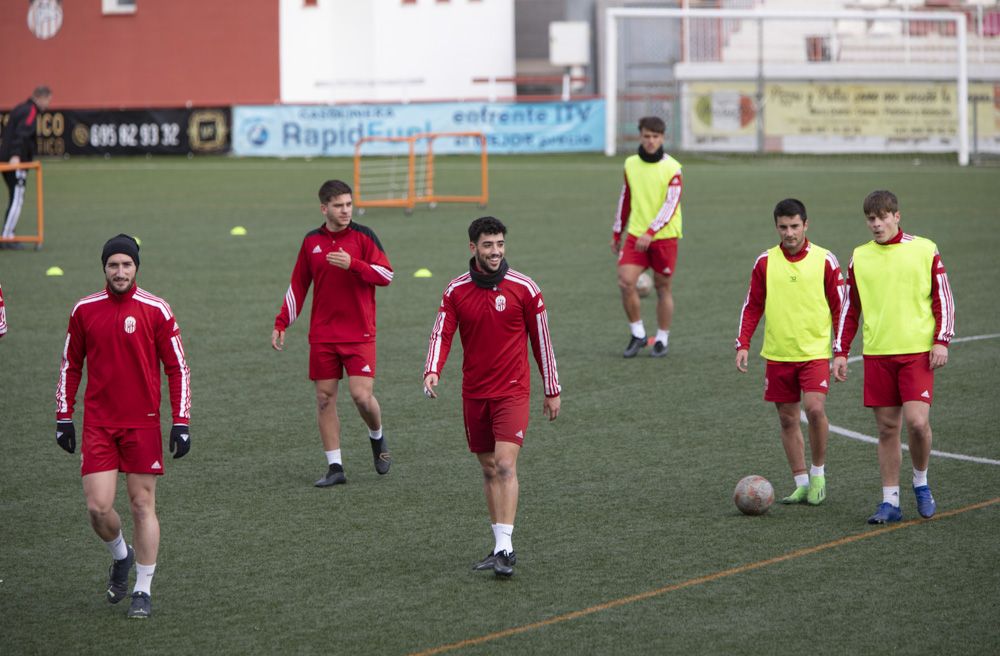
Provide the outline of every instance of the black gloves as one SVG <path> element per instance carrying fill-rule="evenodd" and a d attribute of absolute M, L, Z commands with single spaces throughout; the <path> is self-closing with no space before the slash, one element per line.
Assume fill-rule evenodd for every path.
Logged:
<path fill-rule="evenodd" d="M 175 424 L 172 428 L 170 435 L 169 446 L 170 452 L 174 453 L 173 458 L 175 459 L 183 457 L 190 450 L 190 442 L 189 425 Z"/>
<path fill-rule="evenodd" d="M 71 454 L 75 453 L 76 443 L 76 439 L 75 426 L 72 420 L 57 420 L 56 435 L 56 440 L 59 446 L 66 451 Z"/>

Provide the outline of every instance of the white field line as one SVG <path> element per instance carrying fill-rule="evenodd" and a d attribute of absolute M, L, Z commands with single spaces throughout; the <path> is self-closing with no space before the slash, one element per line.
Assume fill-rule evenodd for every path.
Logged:
<path fill-rule="evenodd" d="M 1000 460 L 997 460 L 947 452 L 932 450 L 930 455 L 964 461 L 995 465 L 1000 465 Z M 851 439 L 874 444 L 879 443 L 877 438 L 830 424 L 829 431 Z M 958 338 L 951 340 L 952 344 L 963 342 L 1000 338 L 1000 334 L 987 334 Z M 863 356 L 853 356 L 847 359 L 849 363 L 861 361 Z M 806 415 L 803 410 L 800 415 L 801 423 L 808 424 Z M 901 447 L 905 450 L 909 450 L 908 445 L 904 443 Z"/>

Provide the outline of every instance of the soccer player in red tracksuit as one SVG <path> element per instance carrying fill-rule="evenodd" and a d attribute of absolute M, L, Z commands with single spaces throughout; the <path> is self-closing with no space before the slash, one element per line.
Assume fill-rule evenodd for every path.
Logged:
<path fill-rule="evenodd" d="M 796 486 L 792 494 L 783 498 L 782 503 L 806 503 L 818 506 L 826 497 L 825 456 L 829 427 L 825 409 L 829 380 L 833 320 L 840 315 L 843 288 L 839 264 L 834 254 L 810 242 L 806 236 L 808 221 L 806 209 L 800 200 L 789 198 L 779 202 L 773 212 L 776 230 L 781 238 L 780 244 L 759 255 L 752 270 L 750 285 L 741 313 L 735 363 L 738 371 L 746 373 L 750 340 L 761 318 L 765 317 L 765 335 L 761 354 L 766 360 L 764 401 L 774 402 L 780 421 L 782 443 Z M 812 465 L 807 474 L 799 410 L 803 404 L 808 420 Z"/>
<path fill-rule="evenodd" d="M 319 189 L 320 209 L 325 218 L 324 225 L 308 233 L 303 240 L 284 301 L 273 323 L 272 348 L 283 351 L 285 331 L 299 315 L 310 285 L 314 284 L 309 336 L 310 350 L 309 376 L 315 385 L 319 428 L 328 464 L 327 473 L 314 483 L 318 488 L 346 483 L 340 447 L 340 424 L 336 406 L 339 381 L 346 369 L 351 397 L 368 429 L 375 467 L 378 474 L 388 474 L 391 458 L 383 433 L 380 406 L 373 392 L 376 363 L 376 314 L 375 287 L 389 285 L 394 277 L 391 265 L 375 233 L 370 228 L 352 222 L 352 189 L 341 180 L 329 180 Z"/>
<path fill-rule="evenodd" d="M 867 196 L 862 208 L 874 240 L 855 248 L 848 271 L 847 292 L 834 343 L 834 377 L 841 382 L 847 379 L 847 355 L 858 328 L 860 315 L 864 315 L 863 337 L 864 383 L 864 406 L 873 408 L 879 435 L 877 451 L 884 499 L 867 523 L 882 524 L 901 521 L 899 476 L 901 467 L 901 424 L 905 420 L 913 472 L 913 486 L 918 512 L 924 519 L 933 516 L 937 507 L 926 479 L 933 437 L 928 415 L 933 398 L 934 370 L 947 364 L 949 343 L 954 336 L 954 302 L 945 268 L 933 241 L 901 231 L 898 199 L 891 191 L 877 190 Z"/>
<path fill-rule="evenodd" d="M 130 569 L 134 562 L 137 572 L 128 618 L 145 618 L 151 616 L 150 589 L 158 551 L 160 530 L 155 510 L 156 477 L 163 473 L 162 437 L 160 432 L 161 362 L 168 379 L 173 421 L 169 445 L 175 459 L 184 456 L 190 448 L 190 375 L 177 323 L 167 302 L 136 286 L 140 247 L 134 239 L 122 233 L 106 242 L 102 255 L 107 288 L 79 300 L 71 312 L 56 394 L 57 444 L 69 453 L 75 453 L 76 433 L 73 418 L 76 395 L 86 359 L 88 380 L 84 400 L 84 419 L 81 449 L 81 470 L 84 493 L 92 527 L 105 543 L 115 560 L 110 567 L 107 600 L 117 604 L 126 594 Z M 134 548 L 126 543 L 121 530 L 121 520 L 114 507 L 119 471 L 125 473 L 134 525 Z"/>
<path fill-rule="evenodd" d="M 5 311 L 5 306 L 2 293 L 2 288 L 0 288 L 0 337 L 2 337 L 6 334 L 7 330 L 6 316 Z"/>
<path fill-rule="evenodd" d="M 528 337 L 543 381 L 544 398 L 543 413 L 552 421 L 560 412 L 560 386 L 548 327 L 546 307 L 539 288 L 530 278 L 508 267 L 504 257 L 506 227 L 494 217 L 481 217 L 469 226 L 471 259 L 469 272 L 452 280 L 446 289 L 431 333 L 424 374 L 424 395 L 436 399 L 436 388 L 450 349 L 455 331 L 459 330 L 464 351 L 462 388 L 464 421 L 469 449 L 476 454 L 482 469 L 485 494 L 496 546 L 485 558 L 474 566 L 474 570 L 493 570 L 497 576 L 511 577 L 516 559 L 511 540 L 518 500 L 517 459 L 529 423 L 530 395 L 530 373 L 527 351 Z"/>

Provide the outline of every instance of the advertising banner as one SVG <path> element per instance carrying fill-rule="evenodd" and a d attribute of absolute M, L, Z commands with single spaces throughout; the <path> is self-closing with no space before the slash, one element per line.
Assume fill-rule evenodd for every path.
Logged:
<path fill-rule="evenodd" d="M 787 152 L 949 151 L 957 149 L 957 108 L 955 84 L 942 82 L 910 83 L 906 82 L 850 83 L 769 82 L 765 84 L 762 115 L 765 150 Z M 746 82 L 688 83 L 685 98 L 684 148 L 747 151 L 757 150 L 756 83 Z M 990 83 L 973 83 L 969 85 L 971 151 L 1000 152 L 1000 86 Z"/>
<path fill-rule="evenodd" d="M 297 106 L 238 106 L 233 109 L 233 153 L 242 156 L 298 157 L 317 156 L 351 156 L 357 141 L 363 137 L 397 137 L 429 132 L 483 132 L 487 139 L 487 151 L 493 153 L 597 152 L 604 148 L 604 106 L 603 99 L 544 103 L 427 103 L 379 105 Z M 434 147 L 436 152 L 449 153 L 473 152 L 471 140 L 445 140 Z"/>
<path fill-rule="evenodd" d="M 85 155 L 214 154 L 229 152 L 230 143 L 230 110 L 226 108 L 179 108 L 173 109 L 125 110 L 95 110 L 51 109 L 38 116 L 36 133 L 39 156 Z M 0 115 L 0 123 L 6 125 L 8 111 Z"/>

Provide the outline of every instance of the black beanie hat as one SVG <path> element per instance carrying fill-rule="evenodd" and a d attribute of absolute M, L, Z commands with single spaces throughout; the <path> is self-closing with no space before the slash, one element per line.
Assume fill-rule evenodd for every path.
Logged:
<path fill-rule="evenodd" d="M 107 241 L 103 247 L 102 256 L 102 267 L 106 265 L 107 261 L 112 254 L 125 254 L 131 257 L 136 267 L 140 265 L 139 256 L 139 246 L 136 240 L 131 236 L 121 233 Z"/>

